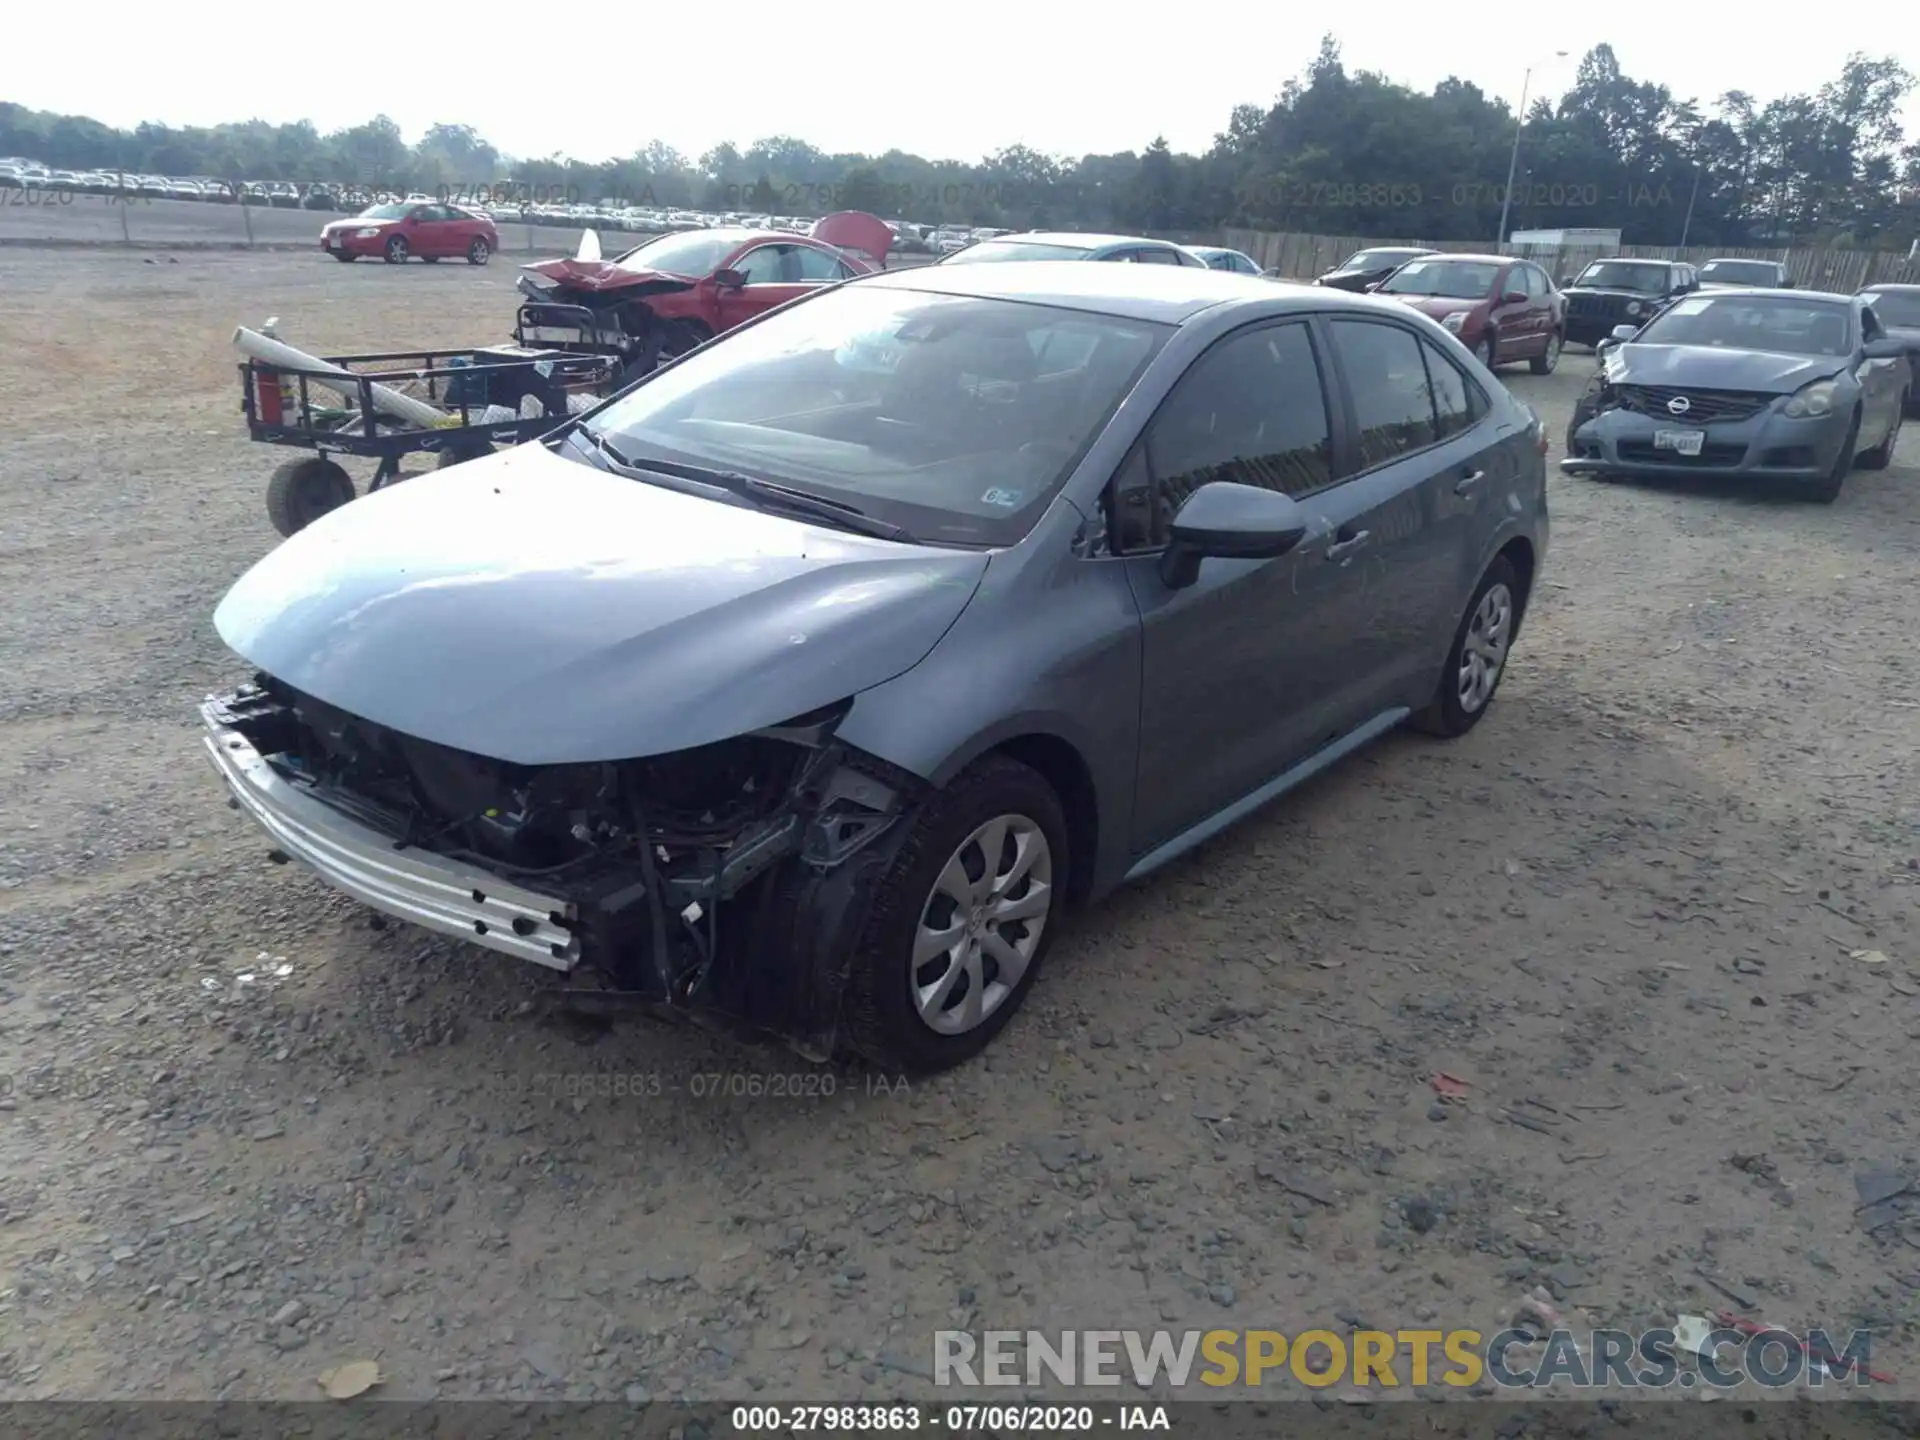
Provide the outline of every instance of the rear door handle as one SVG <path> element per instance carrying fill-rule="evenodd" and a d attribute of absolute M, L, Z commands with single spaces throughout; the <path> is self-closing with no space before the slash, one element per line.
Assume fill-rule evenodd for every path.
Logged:
<path fill-rule="evenodd" d="M 1370 531 L 1361 530 L 1343 539 L 1338 539 L 1325 550 L 1325 558 L 1330 561 L 1342 561 L 1368 544 L 1370 540 Z"/>
<path fill-rule="evenodd" d="M 1485 469 L 1475 469 L 1458 479 L 1453 487 L 1455 495 L 1466 495 L 1485 478 Z"/>

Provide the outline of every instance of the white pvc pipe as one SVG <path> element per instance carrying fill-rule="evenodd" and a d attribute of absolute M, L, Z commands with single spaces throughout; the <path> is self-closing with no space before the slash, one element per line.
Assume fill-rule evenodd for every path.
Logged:
<path fill-rule="evenodd" d="M 319 359 L 273 338 L 239 326 L 232 337 L 235 346 L 251 357 L 280 368 L 318 372 L 309 376 L 313 382 L 327 387 L 350 399 L 358 399 L 360 392 L 361 377 L 354 372 Z M 444 427 L 450 422 L 457 423 L 458 417 L 425 402 L 375 382 L 371 388 L 374 405 L 384 412 L 426 428 Z"/>

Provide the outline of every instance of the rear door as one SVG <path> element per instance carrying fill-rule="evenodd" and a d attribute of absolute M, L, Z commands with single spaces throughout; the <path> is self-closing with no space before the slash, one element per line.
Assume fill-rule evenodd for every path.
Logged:
<path fill-rule="evenodd" d="M 1472 554 L 1486 506 L 1510 490 L 1512 457 L 1501 458 L 1485 394 L 1437 344 L 1391 319 L 1323 318 L 1352 422 L 1347 441 L 1353 475 L 1338 487 L 1343 496 L 1341 524 L 1322 551 L 1330 561 L 1343 542 L 1351 547 L 1343 565 L 1360 578 L 1338 646 L 1324 657 L 1331 683 L 1345 688 L 1342 712 L 1353 725 L 1396 704 L 1414 705 L 1443 655 L 1464 598 L 1457 592 L 1479 559 Z M 1345 586 L 1336 563 L 1321 570 L 1335 587 Z"/>

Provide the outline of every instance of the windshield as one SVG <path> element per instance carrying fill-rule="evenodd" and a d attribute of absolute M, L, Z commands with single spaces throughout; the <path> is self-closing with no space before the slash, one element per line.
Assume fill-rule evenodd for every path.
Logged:
<path fill-rule="evenodd" d="M 857 286 L 825 292 L 736 331 L 657 375 L 595 417 L 590 426 L 638 464 L 649 458 L 730 469 L 856 506 L 929 542 L 1005 546 L 1024 537 L 1171 331 L 1157 324 L 1025 303 Z"/>
<path fill-rule="evenodd" d="M 1624 290 L 1653 295 L 1664 295 L 1670 287 L 1670 272 L 1665 265 L 1614 261 L 1600 261 L 1589 265 L 1576 280 L 1576 286 L 1596 288 Z"/>
<path fill-rule="evenodd" d="M 706 277 L 743 242 L 740 234 L 721 234 L 710 231 L 688 231 L 659 236 L 620 256 L 615 263 L 627 269 L 651 269 L 692 277 Z"/>
<path fill-rule="evenodd" d="M 1852 326 L 1848 309 L 1842 305 L 1785 298 L 1701 294 L 1682 300 L 1662 312 L 1633 338 L 1636 344 L 1705 346 L 1813 357 L 1843 358 L 1852 352 Z"/>
<path fill-rule="evenodd" d="M 1499 265 L 1489 262 L 1436 261 L 1421 260 L 1409 263 L 1394 273 L 1380 288 L 1380 293 L 1460 299 L 1480 299 L 1490 294 L 1500 270 Z"/>
<path fill-rule="evenodd" d="M 1357 252 L 1341 264 L 1335 273 L 1376 270 L 1397 264 L 1414 256 L 1417 252 L 1375 249 Z"/>
<path fill-rule="evenodd" d="M 1910 291 L 1869 291 L 1863 297 L 1883 323 L 1890 326 L 1920 328 L 1920 290 Z"/>
<path fill-rule="evenodd" d="M 952 264 L 1000 261 L 1046 260 L 1056 259 L 1075 260 L 1085 259 L 1090 251 L 1085 247 L 1061 244 L 1005 240 L 990 240 L 974 244 L 967 249 L 957 253 L 946 262 Z"/>
<path fill-rule="evenodd" d="M 1770 262 L 1731 260 L 1717 260 L 1706 263 L 1698 272 L 1702 281 L 1720 281 L 1740 285 L 1767 286 L 1777 283 L 1779 276 L 1778 268 Z"/>
<path fill-rule="evenodd" d="M 414 205 L 406 203 L 385 203 L 371 206 L 362 212 L 358 218 L 377 220 L 394 220 L 403 218 L 413 211 Z"/>

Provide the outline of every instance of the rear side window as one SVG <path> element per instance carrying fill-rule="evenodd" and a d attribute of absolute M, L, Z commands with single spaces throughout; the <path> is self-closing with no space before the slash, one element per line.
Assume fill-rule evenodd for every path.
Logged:
<path fill-rule="evenodd" d="M 1470 428 L 1488 413 L 1489 402 L 1480 388 L 1434 345 L 1422 338 L 1419 345 L 1426 368 L 1436 418 L 1438 438 L 1444 440 Z"/>
<path fill-rule="evenodd" d="M 1252 485 L 1300 496 L 1325 487 L 1332 479 L 1331 427 L 1320 366 L 1305 322 L 1288 322 L 1239 332 L 1220 341 L 1190 368 L 1148 426 L 1144 467 L 1132 462 L 1122 473 L 1115 491 L 1116 531 L 1122 545 L 1145 549 L 1165 544 L 1170 518 L 1196 488 L 1219 481 Z M 1126 524 L 1128 514 L 1146 510 L 1146 524 Z M 1143 507 L 1134 493 L 1145 484 L 1152 497 Z"/>
<path fill-rule="evenodd" d="M 1177 265 L 1181 263 L 1180 257 L 1172 250 L 1153 248 L 1143 248 L 1136 252 L 1137 259 L 1142 263 Z"/>
<path fill-rule="evenodd" d="M 1392 324 L 1334 319 L 1330 327 L 1351 394 L 1362 468 L 1370 468 L 1437 442 L 1439 433 L 1422 342 L 1411 332 Z"/>

